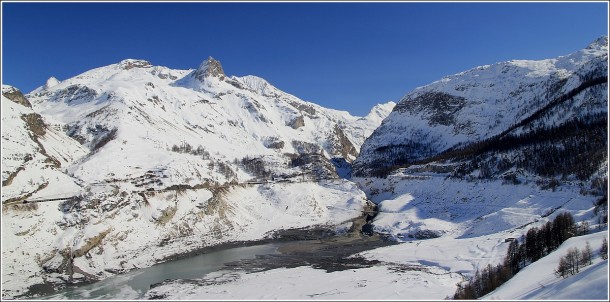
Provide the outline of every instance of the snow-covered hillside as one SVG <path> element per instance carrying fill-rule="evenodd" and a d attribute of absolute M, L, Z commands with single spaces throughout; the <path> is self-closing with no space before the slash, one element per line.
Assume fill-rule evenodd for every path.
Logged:
<path fill-rule="evenodd" d="M 392 103 L 376 107 L 366 118 L 354 117 L 345 112 L 328 109 L 301 100 L 277 89 L 263 79 L 253 76 L 229 77 L 224 74 L 219 62 L 209 57 L 196 70 L 172 70 L 166 67 L 152 66 L 149 62 L 138 60 L 125 60 L 119 63 L 89 71 L 51 86 L 45 85 L 28 94 L 34 108 L 42 114 L 53 116 L 68 125 L 68 134 L 77 139 L 94 151 L 103 147 L 105 152 L 96 152 L 74 171 L 75 175 L 89 181 L 100 180 L 112 173 L 119 178 L 126 178 L 133 169 L 128 167 L 86 175 L 92 171 L 87 165 L 97 166 L 119 151 L 126 157 L 122 161 L 139 167 L 143 171 L 162 167 L 162 159 L 173 146 L 190 148 L 210 158 L 199 161 L 206 164 L 212 161 L 227 163 L 234 171 L 233 161 L 245 158 L 284 157 L 318 153 L 327 158 L 339 157 L 351 162 L 357 154 L 364 137 L 371 133 L 392 108 Z M 213 176 L 207 168 L 193 167 L 198 173 L 191 182 L 200 183 Z M 235 178 L 240 180 L 251 176 L 238 173 Z M 139 150 L 146 150 L 147 160 L 142 159 Z M 187 159 L 175 160 L 194 162 L 192 156 L 184 155 Z M 174 176 L 177 172 L 170 168 L 167 173 Z M 219 182 L 229 181 L 233 177 L 226 177 Z"/>
<path fill-rule="evenodd" d="M 390 251 L 371 259 L 417 262 L 468 275 L 488 264 L 498 264 L 506 253 L 505 239 L 518 238 L 530 228 L 551 220 L 559 213 L 569 212 L 576 220 L 604 228 L 607 224 L 607 173 L 608 39 L 603 36 L 581 51 L 559 58 L 540 61 L 513 61 L 484 66 L 451 76 L 410 92 L 395 106 L 394 110 L 364 143 L 361 153 L 354 163 L 354 179 L 379 208 L 379 213 L 373 221 L 374 229 L 407 243 L 383 249 Z M 580 297 L 599 298 L 576 292 L 566 293 L 556 284 L 550 289 L 527 294 L 519 291 L 520 284 L 506 285 L 506 295 L 488 296 L 502 299 Z M 607 277 L 595 270 L 594 281 L 607 283 Z M 443 298 L 428 295 L 429 300 Z"/>
<path fill-rule="evenodd" d="M 535 154 L 559 153 L 562 158 L 561 150 L 539 150 L 532 146 L 527 150 L 519 149 L 518 144 L 524 145 L 532 141 L 547 143 L 546 139 L 551 138 L 550 145 L 559 143 L 567 145 L 565 136 L 569 136 L 573 128 L 585 128 L 581 124 L 591 127 L 601 125 L 602 132 L 590 134 L 594 137 L 604 134 L 607 107 L 608 37 L 601 37 L 580 51 L 553 59 L 537 61 L 515 60 L 477 67 L 467 71 L 445 77 L 438 81 L 416 89 L 402 98 L 393 111 L 364 143 L 360 155 L 354 164 L 354 173 L 360 176 L 375 175 L 385 175 L 394 168 L 436 159 L 448 159 L 472 155 L 476 156 L 488 151 L 496 155 L 501 152 L 506 152 L 496 160 L 485 158 L 481 159 L 482 164 L 475 167 L 463 167 L 459 174 L 487 177 L 486 173 L 498 175 L 511 169 L 529 170 L 535 174 L 546 174 L 535 162 L 543 162 Z M 589 155 L 596 157 L 591 160 L 594 170 L 601 165 L 601 156 Z M 577 163 L 568 163 L 565 168 L 576 170 Z M 599 148 L 588 136 L 590 147 Z M 595 172 L 586 171 L 585 179 Z M 561 135 L 551 132 L 556 129 Z M 514 150 L 506 151 L 513 147 L 520 150 Z"/>
<path fill-rule="evenodd" d="M 393 108 L 393 102 L 377 106 L 365 117 L 354 117 L 347 112 L 324 108 L 281 91 L 263 79 L 253 76 L 226 76 L 219 62 L 209 57 L 195 70 L 177 70 L 153 65 L 146 61 L 130 59 L 88 71 L 62 82 L 52 77 L 42 86 L 13 102 L 3 96 L 3 220 L 3 255 L 3 275 L 3 296 L 10 297 L 21 294 L 32 284 L 63 283 L 68 279 L 94 280 L 137 267 L 149 266 L 171 255 L 225 242 L 261 239 L 276 230 L 323 225 L 331 229 L 349 227 L 351 219 L 360 215 L 367 202 L 366 196 L 355 184 L 339 178 L 337 170 L 346 175 L 364 140 Z M 35 197 L 47 199 L 69 198 L 22 205 L 21 200 L 33 201 Z M 12 96 L 14 88 L 6 86 L 6 94 Z"/>
<path fill-rule="evenodd" d="M 32 109 L 28 101 L 16 88 L 9 86 L 2 86 L 2 203 L 20 201 L 29 197 L 33 198 L 41 196 L 53 196 L 64 193 L 71 194 L 80 190 L 77 180 L 66 175 L 63 171 L 71 164 L 86 154 L 87 150 L 63 132 L 61 125 L 47 118 L 43 118 Z"/>
<path fill-rule="evenodd" d="M 603 238 L 608 238 L 608 231 L 571 238 L 562 244 L 557 250 L 528 266 L 507 282 L 491 293 L 483 297 L 484 300 L 603 300 L 608 300 L 608 260 L 601 259 L 599 252 Z M 564 279 L 554 275 L 560 258 L 566 255 L 568 249 L 573 248 L 583 249 L 588 242 L 592 250 L 592 264 L 581 269 L 579 273 Z"/>

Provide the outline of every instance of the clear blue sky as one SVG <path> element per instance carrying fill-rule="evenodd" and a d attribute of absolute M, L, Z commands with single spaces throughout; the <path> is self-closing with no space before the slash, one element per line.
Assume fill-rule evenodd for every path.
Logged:
<path fill-rule="evenodd" d="M 452 74 L 482 65 L 514 59 L 545 59 L 567 54 L 585 47 L 593 40 L 608 33 L 608 4 L 604 2 L 584 3 L 329 3 L 2 3 L 2 82 L 28 92 L 41 85 L 52 75 L 62 80 L 79 74 L 90 69 L 115 63 L 126 58 L 146 59 L 154 64 L 179 69 L 196 68 L 208 55 L 218 59 L 228 75 L 256 75 L 264 78 L 280 89 L 324 106 L 364 116 L 374 104 L 398 99 L 413 89 Z"/>

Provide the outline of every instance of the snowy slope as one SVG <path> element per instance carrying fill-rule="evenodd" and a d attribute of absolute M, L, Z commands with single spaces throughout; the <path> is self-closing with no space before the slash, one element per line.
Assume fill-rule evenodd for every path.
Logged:
<path fill-rule="evenodd" d="M 195 143 L 202 143 L 204 148 L 221 153 L 224 158 L 235 158 L 247 155 L 274 155 L 278 153 L 299 153 L 298 148 L 291 142 L 298 141 L 320 145 L 327 157 L 343 157 L 349 161 L 353 160 L 359 148 L 354 142 L 361 142 L 363 137 L 355 138 L 357 132 L 367 134 L 374 129 L 391 106 L 375 108 L 375 113 L 365 118 L 352 117 L 346 112 L 326 109 L 282 92 L 264 80 L 255 76 L 237 77 L 228 77 L 223 74 L 219 63 L 211 58 L 202 63 L 199 68 L 191 71 L 175 70 L 151 65 L 147 61 L 130 60 L 93 70 L 45 89 L 41 87 L 28 95 L 36 109 L 61 120 L 72 127 L 69 134 L 81 138 L 90 148 L 96 141 L 96 131 L 101 132 L 117 128 L 116 141 L 138 139 L 149 148 L 166 150 L 173 145 L 186 142 L 196 147 Z M 207 67 L 217 64 L 220 73 L 207 74 Z M 359 121 L 357 130 L 350 128 L 354 121 Z M 248 146 L 248 153 L 242 152 L 243 146 Z M 349 139 L 342 141 L 341 134 Z M 344 127 L 337 127 L 338 122 Z M 338 135 L 334 132 L 345 132 Z"/>
<path fill-rule="evenodd" d="M 607 115 L 607 79 L 608 37 L 601 37 L 584 49 L 562 57 L 537 61 L 515 60 L 477 67 L 461 73 L 444 77 L 440 80 L 414 90 L 403 97 L 394 108 L 392 112 L 366 141 L 363 146 L 359 157 L 354 164 L 355 175 L 365 176 L 371 173 L 386 173 L 385 169 L 425 160 L 451 148 L 462 147 L 500 135 L 523 135 L 537 130 L 560 126 L 579 118 L 587 120 Z M 511 154 L 518 157 L 523 154 Z"/>
<path fill-rule="evenodd" d="M 323 270 L 308 267 L 284 268 L 249 274 L 224 271 L 208 276 L 208 279 L 216 285 L 201 285 L 190 283 L 165 284 L 149 291 L 146 297 L 164 296 L 164 299 L 177 300 L 319 300 L 357 300 L 361 301 L 382 300 L 441 300 L 453 291 L 453 284 L 460 281 L 459 274 L 450 274 L 440 271 L 423 272 L 417 271 L 402 273 L 395 272 L 391 266 L 375 266 L 375 267 L 327 273 Z"/>
<path fill-rule="evenodd" d="M 170 299 L 310 299 L 440 299 L 453 296 L 457 283 L 489 264 L 496 265 L 504 259 L 508 245 L 507 238 L 519 238 L 531 227 L 539 226 L 563 212 L 571 213 L 578 222 L 585 221 L 596 227 L 600 219 L 593 206 L 600 196 L 587 194 L 591 181 L 568 177 L 552 186 L 546 177 L 512 168 L 513 179 L 492 170 L 491 177 L 452 177 L 454 169 L 472 159 L 468 158 L 462 162 L 440 161 L 393 170 L 383 178 L 367 177 L 371 169 L 393 158 L 392 154 L 382 153 L 384 147 L 398 145 L 409 140 L 414 141 L 414 158 L 432 156 L 450 147 L 483 140 L 508 131 L 512 134 L 524 134 L 561 125 L 574 119 L 607 113 L 607 83 L 597 84 L 579 91 L 560 106 L 544 102 L 568 94 L 591 77 L 607 74 L 607 39 L 602 38 L 581 51 L 562 58 L 539 61 L 513 61 L 486 66 L 449 77 L 408 94 L 365 143 L 361 154 L 355 163 L 362 176 L 352 178 L 380 208 L 373 222 L 376 231 L 388 234 L 405 243 L 361 253 L 366 259 L 382 261 L 380 265 L 372 268 L 326 273 L 307 267 L 274 270 L 252 274 L 220 272 L 198 282 L 168 282 L 149 291 L 148 297 L 163 296 Z M 521 292 L 524 287 L 518 280 L 538 280 L 537 274 L 548 279 L 554 269 L 555 263 L 542 268 L 533 265 L 519 273 L 514 284 L 507 283 L 505 291 L 491 294 L 492 299 L 569 298 L 606 299 L 607 292 L 607 265 L 602 263 L 593 266 L 580 277 L 592 283 L 585 285 L 575 281 L 541 280 L 548 289 L 537 292 Z M 607 156 L 600 164 L 596 177 L 607 178 Z M 607 232 L 592 235 L 594 247 Z M 535 111 L 544 117 L 530 118 Z M 574 238 L 565 243 L 584 241 Z M 511 151 L 506 157 L 520 155 Z M 397 266 L 410 269 L 396 270 Z"/>
<path fill-rule="evenodd" d="M 379 205 L 379 213 L 373 222 L 375 230 L 392 235 L 399 240 L 406 241 L 438 237 L 463 238 L 470 238 L 505 232 L 511 232 L 553 219 L 560 212 L 570 212 L 577 221 L 587 220 L 592 224 L 597 224 L 598 217 L 594 212 L 594 204 L 599 197 L 580 194 L 580 186 L 567 184 L 560 186 L 554 190 L 542 188 L 534 182 L 516 185 L 498 181 L 472 181 L 468 182 L 437 175 L 412 175 L 398 172 L 384 179 L 374 178 L 354 178 L 371 200 Z"/>
<path fill-rule="evenodd" d="M 373 222 L 374 229 L 406 243 L 364 253 L 367 258 L 389 262 L 428 265 L 468 276 L 488 264 L 494 265 L 502 261 L 507 247 L 506 238 L 518 238 L 531 227 L 539 226 L 563 212 L 571 213 L 577 222 L 585 221 L 592 225 L 599 225 L 602 213 L 596 211 L 594 204 L 607 193 L 607 37 L 602 37 L 581 51 L 560 58 L 538 61 L 513 61 L 484 66 L 451 76 L 410 92 L 395 106 L 393 111 L 364 143 L 361 153 L 354 163 L 356 177 L 352 178 L 380 208 Z M 607 263 L 596 264 L 571 281 L 551 278 L 559 256 L 566 252 L 564 247 L 539 263 L 548 263 L 543 267 L 532 265 L 487 298 L 492 299 L 607 299 Z M 594 235 L 594 248 L 607 232 Z M 584 241 L 574 238 L 568 242 L 582 245 Z M 439 299 L 431 294 L 427 299 Z"/>
<path fill-rule="evenodd" d="M 500 287 L 482 298 L 486 300 L 603 300 L 608 300 L 608 261 L 600 258 L 599 251 L 603 238 L 608 238 L 608 231 L 570 238 L 552 253 L 526 267 Z M 592 264 L 582 268 L 579 273 L 565 279 L 558 277 L 553 274 L 559 263 L 559 259 L 564 256 L 569 248 L 583 249 L 588 241 L 593 251 Z"/>
<path fill-rule="evenodd" d="M 81 188 L 78 180 L 64 173 L 65 168 L 89 152 L 77 142 L 63 133 L 61 125 L 37 114 L 29 107 L 29 103 L 16 88 L 3 84 L 2 89 L 2 249 L 2 288 L 11 290 L 15 284 L 21 290 L 24 285 L 44 282 L 43 278 L 35 272 L 40 271 L 40 262 L 50 242 L 61 229 L 55 224 L 63 215 L 55 203 L 21 204 L 22 200 L 43 197 L 57 198 L 71 196 L 80 192 Z"/>
<path fill-rule="evenodd" d="M 328 159 L 338 157 L 350 162 L 355 158 L 362 142 L 391 110 L 393 103 L 375 107 L 367 117 L 354 117 L 345 112 L 327 109 L 282 92 L 264 80 L 254 76 L 226 77 L 218 61 L 209 58 L 196 70 L 172 70 L 165 67 L 153 66 L 148 62 L 139 60 L 125 60 L 119 63 L 89 71 L 73 78 L 40 87 L 28 95 L 37 111 L 62 121 L 69 127 L 67 133 L 94 151 L 103 148 L 103 152 L 96 152 L 71 171 L 77 177 L 87 182 L 98 182 L 110 178 L 126 179 L 141 175 L 143 171 L 166 169 L 167 179 L 163 186 L 178 184 L 198 184 L 213 181 L 223 183 L 233 180 L 240 181 L 254 177 L 240 172 L 233 163 L 247 157 L 286 161 L 303 154 L 321 153 Z M 201 147 L 202 158 L 186 154 L 171 154 L 168 150 L 175 146 Z M 227 164 L 235 177 L 221 177 L 206 167 L 212 162 Z M 292 169 L 285 164 L 286 169 L 276 169 L 275 174 L 299 174 L 301 169 Z M 208 73 L 208 68 L 217 68 L 215 72 Z"/>
<path fill-rule="evenodd" d="M 517 168 L 518 158 L 530 158 L 537 153 L 524 144 L 500 154 L 499 159 L 484 152 L 471 152 L 489 162 L 507 160 L 513 165 L 503 170 L 490 168 L 491 178 L 472 157 L 456 157 L 409 166 L 411 160 L 427 160 L 450 148 L 466 146 L 505 134 L 526 136 L 583 118 L 597 123 L 589 135 L 606 144 L 607 133 L 599 125 L 607 113 L 607 83 L 591 81 L 607 74 L 607 37 L 574 54 L 544 61 L 511 61 L 477 68 L 443 79 L 407 94 L 397 105 L 392 102 L 376 106 L 366 117 L 355 117 L 346 112 L 324 108 L 283 92 L 257 76 L 227 76 L 219 62 L 210 57 L 193 70 L 176 70 L 133 59 L 91 70 L 62 81 L 52 78 L 15 104 L 3 96 L 3 201 L 14 197 L 78 196 L 73 200 L 40 203 L 33 206 L 3 206 L 2 222 L 3 254 L 2 298 L 16 297 L 35 284 L 64 284 L 72 280 L 94 280 L 153 264 L 178 253 L 227 242 L 265 238 L 275 230 L 313 226 L 346 229 L 370 199 L 379 205 L 380 212 L 373 222 L 375 229 L 405 243 L 364 253 L 365 257 L 383 262 L 377 267 L 326 274 L 312 268 L 280 269 L 251 274 L 239 274 L 237 281 L 204 287 L 171 282 L 153 290 L 177 299 L 210 299 L 275 298 L 298 299 L 441 299 L 452 294 L 462 277 L 489 263 L 496 263 L 504 257 L 507 237 L 515 237 L 567 210 L 578 220 L 598 224 L 593 205 L 599 197 L 590 182 L 607 178 L 607 154 L 602 151 L 577 163 L 594 162 L 594 174 L 570 176 L 551 186 L 551 178 Z M 360 176 L 347 181 L 338 176 L 349 176 L 352 160 Z M 379 168 L 387 168 L 385 178 L 369 177 Z M 513 291 L 498 295 L 517 296 L 523 294 Z M 39 124 L 49 125 L 42 135 Z"/>
<path fill-rule="evenodd" d="M 64 192 L 68 193 L 81 190 L 75 180 L 64 173 L 65 168 L 73 162 L 86 154 L 87 150 L 74 140 L 63 133 L 61 126 L 48 119 L 43 118 L 30 108 L 10 99 L 4 96 L 21 95 L 16 88 L 3 84 L 2 92 L 2 202 L 19 201 L 28 197 L 49 196 Z"/>

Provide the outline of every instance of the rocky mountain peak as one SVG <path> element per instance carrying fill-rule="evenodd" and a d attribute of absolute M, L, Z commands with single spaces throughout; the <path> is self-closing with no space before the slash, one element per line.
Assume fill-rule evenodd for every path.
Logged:
<path fill-rule="evenodd" d="M 210 57 L 202 62 L 198 69 L 193 72 L 192 76 L 200 81 L 204 81 L 205 78 L 210 77 L 221 77 L 225 76 L 223 69 L 220 62 L 210 56 Z"/>
<path fill-rule="evenodd" d="M 601 36 L 595 40 L 587 46 L 587 49 L 594 49 L 607 48 L 608 46 L 608 36 Z"/>

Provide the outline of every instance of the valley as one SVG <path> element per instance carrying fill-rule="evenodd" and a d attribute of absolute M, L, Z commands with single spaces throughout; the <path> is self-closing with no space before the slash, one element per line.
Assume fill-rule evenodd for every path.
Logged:
<path fill-rule="evenodd" d="M 600 257 L 601 240 L 607 236 L 607 160 L 608 38 L 602 36 L 583 49 L 561 57 L 535 61 L 515 60 L 476 67 L 415 89 L 398 101 L 377 105 L 364 117 L 326 108 L 282 91 L 258 76 L 228 76 L 219 61 L 209 57 L 196 68 L 184 70 L 155 65 L 145 60 L 128 59 L 60 81 L 53 77 L 30 93 L 2 84 L 2 297 L 8 299 L 46 298 L 77 299 L 441 299 L 452 297 L 459 285 L 472 279 L 482 268 L 502 262 L 512 241 L 524 242 L 528 229 L 540 227 L 564 212 L 571 215 L 582 232 L 540 260 L 527 265 L 504 286 L 484 297 L 491 299 L 538 298 L 607 299 L 607 262 Z M 551 279 L 559 254 L 586 241 L 595 249 L 594 263 L 580 281 Z M 541 285 L 525 293 L 506 286 L 529 277 L 538 279 Z M 560 290 L 567 283 L 585 288 L 580 292 Z M 604 282 L 606 291 L 588 291 Z"/>

